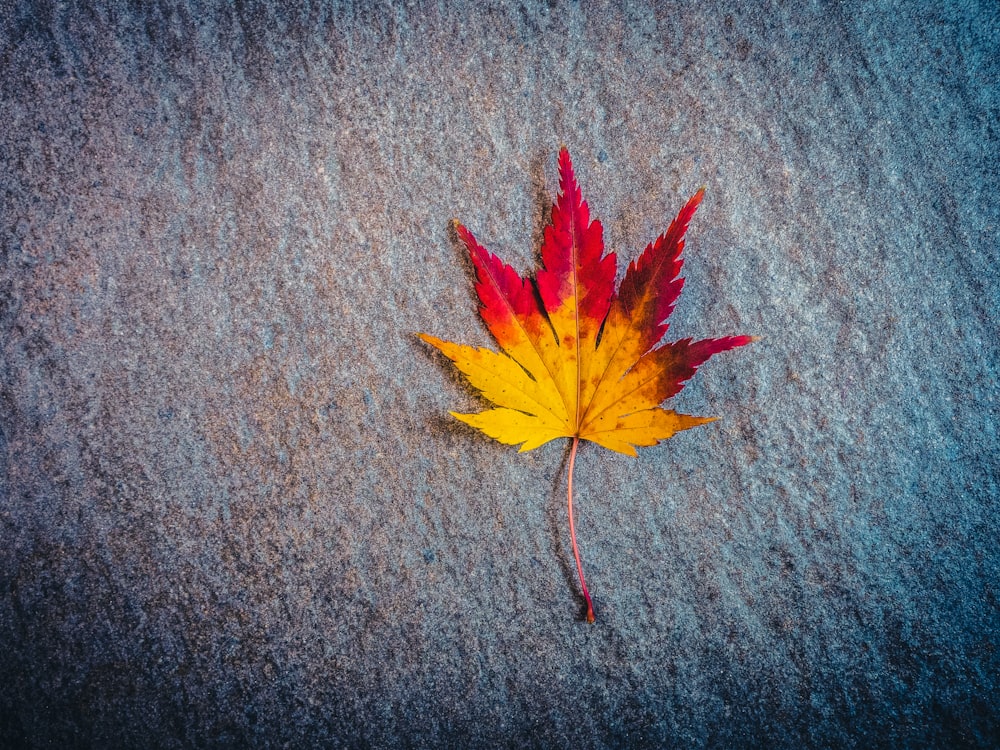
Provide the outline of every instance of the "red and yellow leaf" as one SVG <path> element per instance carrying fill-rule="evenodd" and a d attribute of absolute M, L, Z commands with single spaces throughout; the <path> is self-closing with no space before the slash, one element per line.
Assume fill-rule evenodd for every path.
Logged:
<path fill-rule="evenodd" d="M 502 352 L 447 342 L 424 333 L 419 336 L 449 358 L 471 383 L 495 407 L 478 413 L 452 415 L 495 439 L 527 451 L 561 437 L 572 438 L 571 468 L 579 440 L 587 440 L 617 452 L 636 456 L 635 446 L 651 446 L 679 432 L 713 420 L 664 409 L 660 404 L 678 393 L 697 368 L 713 355 L 752 342 L 754 337 L 740 336 L 660 343 L 684 282 L 680 277 L 685 232 L 704 195 L 701 189 L 684 206 L 665 233 L 652 242 L 629 268 L 615 292 L 616 260 L 614 253 L 604 254 L 602 223 L 591 219 L 565 147 L 559 153 L 560 192 L 545 230 L 541 252 L 542 267 L 532 283 L 481 246 L 470 231 L 456 221 L 457 234 L 468 250 L 475 269 L 481 314 Z M 569 482 L 570 523 L 577 564 L 591 622 L 593 614 L 580 563 L 572 520 L 572 467 Z"/>

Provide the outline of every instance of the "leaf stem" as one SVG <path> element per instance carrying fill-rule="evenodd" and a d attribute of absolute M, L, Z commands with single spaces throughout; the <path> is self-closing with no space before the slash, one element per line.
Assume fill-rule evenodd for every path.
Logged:
<path fill-rule="evenodd" d="M 568 470 L 568 511 L 572 545 L 574 555 L 583 593 L 587 606 L 587 613 L 586 618 L 588 623 L 593 623 L 595 619 L 591 598 L 587 589 L 576 539 L 573 510 L 573 477 L 576 453 L 580 439 L 574 435 Z"/>

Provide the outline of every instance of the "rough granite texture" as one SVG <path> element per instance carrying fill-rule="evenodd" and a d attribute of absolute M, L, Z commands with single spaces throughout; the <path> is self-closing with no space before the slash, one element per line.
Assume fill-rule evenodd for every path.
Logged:
<path fill-rule="evenodd" d="M 998 380 L 1000 365 L 1000 7 L 994 2 L 597 3 L 357 3 L 109 3 L 1 1 L 0 29 L 0 747 L 770 748 L 989 747 L 1000 741 L 1000 478 Z M 585 445 L 578 459 L 578 533 L 599 619 L 583 623 L 565 516 L 566 440 L 520 455 L 447 417 L 482 403 L 443 358 L 412 336 L 416 330 L 479 346 L 493 343 L 476 313 L 471 269 L 449 224 L 457 216 L 521 272 L 533 269 L 555 184 L 558 145 L 569 145 L 585 195 L 624 267 L 702 183 L 708 195 L 689 232 L 685 287 L 670 336 L 756 334 L 762 342 L 712 359 L 673 404 L 682 411 L 724 417 L 630 458 Z"/>

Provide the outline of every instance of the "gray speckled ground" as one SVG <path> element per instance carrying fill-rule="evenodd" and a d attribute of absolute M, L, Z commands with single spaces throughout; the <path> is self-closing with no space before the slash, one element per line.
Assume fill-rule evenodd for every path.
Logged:
<path fill-rule="evenodd" d="M 988 747 L 1000 737 L 998 486 L 1000 12 L 994 2 L 932 3 L 642 4 L 409 4 L 281 10 L 281 2 L 117 4 L 97 12 L 84 3 L 4 2 L 0 16 L 0 747 Z M 563 510 L 566 446 L 556 443 L 522 456 L 450 420 L 445 413 L 480 403 L 444 361 L 412 336 L 417 329 L 471 344 L 491 343 L 477 316 L 470 269 L 448 224 L 456 215 L 521 271 L 533 268 L 555 182 L 555 152 L 568 144 L 587 198 L 623 262 L 634 257 L 701 183 L 709 190 L 689 236 L 686 289 L 673 320 L 672 335 L 758 334 L 763 342 L 713 359 L 675 401 L 680 410 L 725 417 L 630 459 L 586 445 L 578 458 L 578 530 L 599 619 L 583 624 Z"/>

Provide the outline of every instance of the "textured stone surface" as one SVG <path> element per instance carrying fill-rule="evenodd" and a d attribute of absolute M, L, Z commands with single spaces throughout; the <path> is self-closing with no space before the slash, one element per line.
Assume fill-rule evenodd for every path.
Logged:
<path fill-rule="evenodd" d="M 1000 731 L 998 427 L 1000 17 L 995 3 L 927 4 L 600 3 L 409 4 L 281 10 L 282 3 L 142 3 L 93 12 L 80 3 L 0 2 L 0 745 L 48 747 L 328 746 L 335 747 L 852 747 L 991 746 Z M 763 342 L 712 360 L 675 402 L 684 411 L 725 417 L 630 459 L 586 446 L 578 459 L 579 535 L 599 618 L 583 624 L 564 517 L 565 446 L 556 443 L 522 456 L 451 421 L 445 412 L 479 403 L 446 363 L 411 336 L 417 329 L 467 343 L 491 343 L 476 313 L 469 267 L 448 224 L 455 215 L 521 271 L 534 266 L 562 142 L 571 149 L 584 191 L 623 262 L 634 257 L 701 183 L 709 190 L 690 233 L 684 290 L 671 335 L 758 334 Z"/>

